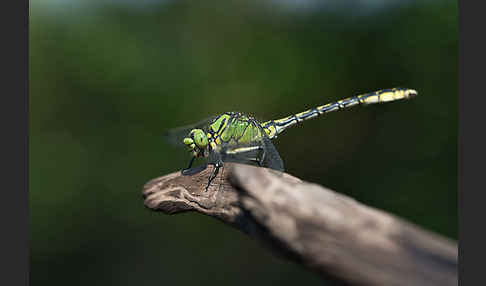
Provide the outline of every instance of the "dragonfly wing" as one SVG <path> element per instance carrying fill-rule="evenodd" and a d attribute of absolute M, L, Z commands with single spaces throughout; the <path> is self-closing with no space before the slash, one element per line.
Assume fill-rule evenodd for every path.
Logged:
<path fill-rule="evenodd" d="M 268 137 L 264 137 L 263 142 L 265 150 L 265 156 L 263 162 L 263 166 L 276 170 L 284 172 L 284 163 L 274 145 Z"/>
<path fill-rule="evenodd" d="M 176 128 L 171 129 L 165 132 L 162 136 L 164 140 L 165 141 L 170 144 L 180 146 L 183 144 L 183 140 L 189 133 L 192 129 L 205 129 L 215 117 L 215 116 L 208 118 L 197 123 Z"/>
<path fill-rule="evenodd" d="M 229 144 L 222 145 L 220 152 L 220 157 L 222 161 L 227 162 L 242 163 L 244 164 L 260 166 L 261 164 L 261 158 L 263 153 L 264 147 L 261 142 L 254 142 L 249 144 L 227 145 Z"/>
<path fill-rule="evenodd" d="M 263 138 L 262 141 L 261 139 L 265 152 L 263 160 L 263 166 L 268 168 L 283 172 L 284 170 L 284 163 L 274 145 L 263 129 L 261 124 L 257 124 L 258 128 L 259 128 Z"/>
<path fill-rule="evenodd" d="M 228 146 L 230 145 L 223 146 L 220 152 L 222 160 L 226 162 L 233 162 L 266 167 L 280 171 L 284 171 L 284 167 L 283 162 L 278 153 L 278 152 L 270 139 L 265 137 L 263 140 L 256 141 L 249 144 Z"/>

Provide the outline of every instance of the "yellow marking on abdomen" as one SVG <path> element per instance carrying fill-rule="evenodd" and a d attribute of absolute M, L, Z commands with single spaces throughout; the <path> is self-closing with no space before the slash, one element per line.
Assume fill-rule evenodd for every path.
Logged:
<path fill-rule="evenodd" d="M 318 107 L 317 108 L 320 114 L 321 114 L 334 111 L 339 109 L 339 106 L 337 104 L 333 103 L 329 103 Z M 332 106 L 330 105 L 335 105 L 334 107 L 330 108 Z"/>
<path fill-rule="evenodd" d="M 364 105 L 407 99 L 417 95 L 416 91 L 412 89 L 398 88 L 391 89 L 387 89 L 369 93 L 347 98 L 320 106 L 315 109 L 311 109 L 273 121 L 273 123 L 265 128 L 266 133 L 268 134 L 270 138 L 274 138 L 287 128 L 294 125 L 299 122 L 314 118 L 321 114 L 323 114 L 361 104 L 366 104 Z M 269 128 L 272 128 L 276 131 L 274 132 Z"/>
<path fill-rule="evenodd" d="M 372 104 L 377 103 L 381 100 L 380 99 L 378 95 L 372 95 L 374 96 L 370 96 L 363 99 L 363 102 L 366 104 Z"/>
<path fill-rule="evenodd" d="M 350 98 L 346 99 L 340 100 L 337 102 L 343 108 L 351 107 L 359 104 L 360 103 L 358 99 Z M 346 105 L 343 104 L 346 103 Z"/>

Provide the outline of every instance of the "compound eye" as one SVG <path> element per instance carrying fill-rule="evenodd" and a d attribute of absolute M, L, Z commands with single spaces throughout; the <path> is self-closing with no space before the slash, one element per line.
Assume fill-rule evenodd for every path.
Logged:
<path fill-rule="evenodd" d="M 194 141 L 199 148 L 204 149 L 207 145 L 208 143 L 207 136 L 205 135 L 203 130 L 198 129 L 196 130 L 195 130 L 193 134 L 194 138 Z"/>

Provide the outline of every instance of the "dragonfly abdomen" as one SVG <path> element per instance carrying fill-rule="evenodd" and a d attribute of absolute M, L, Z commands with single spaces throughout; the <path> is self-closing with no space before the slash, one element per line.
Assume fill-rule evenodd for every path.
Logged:
<path fill-rule="evenodd" d="M 386 89 L 347 98 L 310 109 L 303 112 L 288 116 L 281 119 L 268 121 L 262 124 L 262 126 L 267 134 L 271 139 L 275 138 L 286 129 L 300 122 L 311 119 L 323 114 L 351 107 L 357 105 L 364 105 L 380 103 L 410 98 L 418 94 L 414 89 L 398 88 L 394 88 L 392 89 Z"/>

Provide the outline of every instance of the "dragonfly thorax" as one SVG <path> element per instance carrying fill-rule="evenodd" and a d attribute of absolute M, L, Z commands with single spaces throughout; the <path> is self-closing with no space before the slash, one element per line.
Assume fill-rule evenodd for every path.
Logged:
<path fill-rule="evenodd" d="M 254 145 L 261 141 L 266 135 L 264 130 L 258 121 L 253 118 L 238 112 L 227 112 L 216 117 L 203 129 L 198 128 L 192 129 L 189 133 L 183 140 L 185 145 L 187 146 L 194 157 L 208 157 L 211 152 L 220 152 L 222 148 L 226 149 L 231 146 L 239 146 L 252 144 Z"/>

